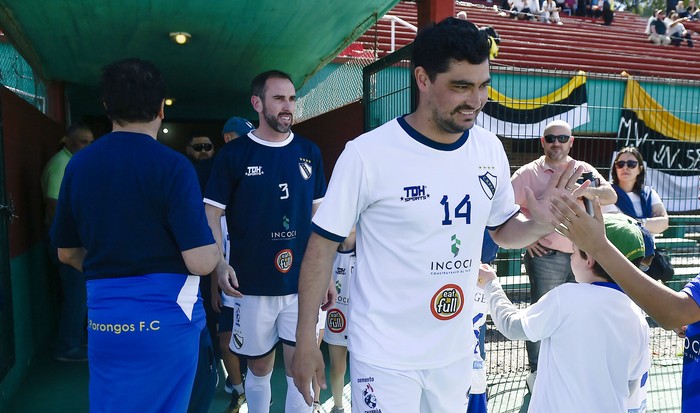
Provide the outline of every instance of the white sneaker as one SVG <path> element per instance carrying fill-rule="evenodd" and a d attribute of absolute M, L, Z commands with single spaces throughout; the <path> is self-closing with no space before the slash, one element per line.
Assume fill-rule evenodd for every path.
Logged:
<path fill-rule="evenodd" d="M 536 371 L 529 373 L 527 377 L 526 378 L 526 386 L 528 390 L 531 394 L 533 393 L 537 375 Z"/>

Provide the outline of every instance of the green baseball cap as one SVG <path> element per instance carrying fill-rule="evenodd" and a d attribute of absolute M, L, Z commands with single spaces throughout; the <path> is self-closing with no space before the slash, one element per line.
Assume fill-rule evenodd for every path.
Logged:
<path fill-rule="evenodd" d="M 621 213 L 615 214 L 604 214 L 604 221 L 607 239 L 629 260 L 632 261 L 637 258 L 645 257 L 645 245 L 642 232 L 635 220 Z"/>

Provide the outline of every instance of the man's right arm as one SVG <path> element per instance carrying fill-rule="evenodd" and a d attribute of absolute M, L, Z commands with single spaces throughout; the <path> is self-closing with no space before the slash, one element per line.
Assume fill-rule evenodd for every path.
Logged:
<path fill-rule="evenodd" d="M 227 295 L 235 297 L 242 297 L 241 293 L 235 289 L 239 287 L 235 273 L 231 266 L 224 259 L 221 224 L 221 218 L 226 210 L 217 207 L 205 202 L 205 212 L 208 224 L 214 237 L 217 250 L 217 262 L 212 270 L 214 273 L 215 278 L 211 283 L 218 283 L 219 288 Z"/>
<path fill-rule="evenodd" d="M 313 232 L 310 237 L 302 263 L 299 282 L 298 304 L 299 308 L 296 335 L 296 346 L 292 366 L 292 374 L 295 384 L 309 405 L 313 403 L 313 398 L 309 391 L 312 376 L 317 374 L 318 382 L 325 389 L 325 379 L 323 359 L 317 345 L 316 336 L 316 327 L 319 309 L 324 296 L 328 288 L 332 271 L 332 265 L 339 243 L 325 238 Z"/>

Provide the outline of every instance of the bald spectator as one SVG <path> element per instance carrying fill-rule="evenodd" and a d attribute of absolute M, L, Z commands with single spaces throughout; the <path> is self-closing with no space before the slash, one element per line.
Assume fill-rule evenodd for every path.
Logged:
<path fill-rule="evenodd" d="M 87 312 L 85 280 L 81 272 L 69 265 L 58 262 L 57 249 L 50 246 L 52 260 L 58 265 L 62 297 L 55 359 L 61 361 L 87 361 L 87 337 L 86 320 Z M 63 139 L 64 147 L 49 160 L 42 173 L 41 185 L 44 196 L 46 212 L 45 218 L 48 229 L 53 221 L 61 185 L 66 167 L 73 155 L 93 142 L 94 138 L 92 131 L 85 125 L 76 123 L 69 127 L 66 135 Z"/>

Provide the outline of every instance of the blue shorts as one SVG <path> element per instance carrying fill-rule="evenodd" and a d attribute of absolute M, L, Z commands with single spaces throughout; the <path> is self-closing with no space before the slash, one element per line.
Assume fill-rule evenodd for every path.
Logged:
<path fill-rule="evenodd" d="M 90 376 L 89 391 L 90 413 L 115 412 L 186 412 L 192 389 L 197 364 L 200 335 L 205 323 L 205 315 L 201 298 L 198 294 L 199 277 L 176 274 L 157 273 L 138 276 L 87 280 L 88 322 L 88 353 Z"/>

